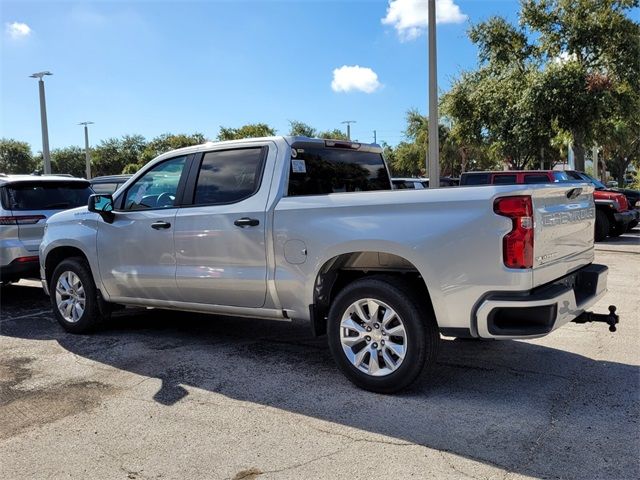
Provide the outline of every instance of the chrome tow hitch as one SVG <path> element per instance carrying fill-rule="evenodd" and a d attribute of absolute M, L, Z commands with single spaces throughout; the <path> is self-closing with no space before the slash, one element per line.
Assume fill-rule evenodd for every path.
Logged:
<path fill-rule="evenodd" d="M 609 324 L 609 332 L 616 332 L 617 329 L 615 325 L 619 323 L 619 317 L 616 313 L 617 308 L 611 304 L 608 308 L 609 312 L 608 314 L 601 314 L 590 312 L 585 312 L 571 321 L 580 324 L 591 322 L 601 322 Z"/>

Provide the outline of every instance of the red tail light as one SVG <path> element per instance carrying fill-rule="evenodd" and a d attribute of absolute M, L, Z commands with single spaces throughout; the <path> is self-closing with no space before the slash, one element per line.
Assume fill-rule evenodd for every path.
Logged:
<path fill-rule="evenodd" d="M 27 257 L 21 257 L 17 258 L 12 262 L 21 263 L 37 262 L 39 261 L 39 257 L 37 256 L 29 256 Z"/>
<path fill-rule="evenodd" d="M 533 254 L 534 240 L 533 217 L 532 201 L 530 196 L 515 196 L 511 197 L 504 197 L 496 199 L 494 203 L 494 211 L 499 215 L 511 218 L 513 224 L 512 229 L 503 239 L 503 258 L 505 266 L 509 268 L 524 269 L 533 267 Z"/>
<path fill-rule="evenodd" d="M 620 195 L 617 199 L 620 206 L 620 211 L 624 211 L 628 210 L 629 206 L 626 196 L 622 195 Z"/>
<path fill-rule="evenodd" d="M 4 216 L 0 217 L 0 225 L 12 225 L 35 224 L 42 219 L 46 219 L 46 217 L 42 215 L 31 215 L 27 216 Z"/>

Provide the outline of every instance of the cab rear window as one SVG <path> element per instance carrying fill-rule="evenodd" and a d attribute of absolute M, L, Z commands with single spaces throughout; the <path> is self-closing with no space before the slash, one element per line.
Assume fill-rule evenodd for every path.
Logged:
<path fill-rule="evenodd" d="M 392 190 L 391 181 L 381 154 L 373 152 L 355 151 L 351 149 L 312 147 L 295 148 L 296 154 L 291 160 L 288 195 L 291 196 L 317 195 L 334 193 L 383 190 Z"/>
<path fill-rule="evenodd" d="M 35 182 L 31 183 L 26 183 L 14 184 L 6 186 L 6 208 L 19 211 L 30 210 L 45 210 L 68 209 L 87 205 L 88 198 L 93 193 L 88 183 L 76 182 Z"/>

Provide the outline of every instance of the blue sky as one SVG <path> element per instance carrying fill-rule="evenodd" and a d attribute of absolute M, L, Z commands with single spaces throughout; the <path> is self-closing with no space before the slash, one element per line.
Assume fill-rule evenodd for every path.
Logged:
<path fill-rule="evenodd" d="M 55 74 L 45 79 L 51 148 L 84 144 L 80 121 L 91 120 L 91 143 L 114 136 L 138 133 L 150 138 L 164 132 L 181 133 L 201 132 L 213 140 L 221 125 L 235 127 L 250 122 L 266 122 L 285 135 L 289 120 L 301 120 L 321 129 L 341 127 L 341 120 L 356 120 L 351 137 L 371 142 L 376 128 L 379 140 L 394 144 L 401 140 L 405 113 L 410 107 L 426 111 L 427 97 L 426 35 L 422 27 L 424 10 L 414 0 L 378 1 L 86 1 L 0 1 L 2 31 L 0 85 L 0 136 L 28 141 L 35 152 L 42 148 L 36 81 L 27 77 L 33 72 L 49 70 Z M 476 50 L 466 37 L 468 26 L 496 13 L 515 19 L 518 8 L 517 0 L 438 0 L 439 87 L 446 90 L 453 76 L 476 64 Z"/>

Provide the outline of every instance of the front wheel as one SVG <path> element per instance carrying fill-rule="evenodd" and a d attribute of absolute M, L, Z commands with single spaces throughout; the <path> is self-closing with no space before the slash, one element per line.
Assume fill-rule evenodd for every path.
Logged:
<path fill-rule="evenodd" d="M 439 341 L 439 334 L 435 320 L 429 312 L 430 310 L 413 291 L 410 284 L 392 276 L 374 276 L 357 280 L 343 289 L 332 304 L 328 318 L 328 341 L 332 356 L 343 373 L 355 384 L 364 389 L 381 393 L 393 393 L 406 387 L 416 380 L 426 366 L 431 366 L 435 363 Z"/>
<path fill-rule="evenodd" d="M 61 326 L 67 331 L 73 333 L 86 333 L 96 328 L 103 318 L 98 307 L 98 301 L 97 290 L 88 265 L 82 258 L 69 258 L 58 264 L 53 273 L 50 286 L 50 297 L 54 313 Z"/>

